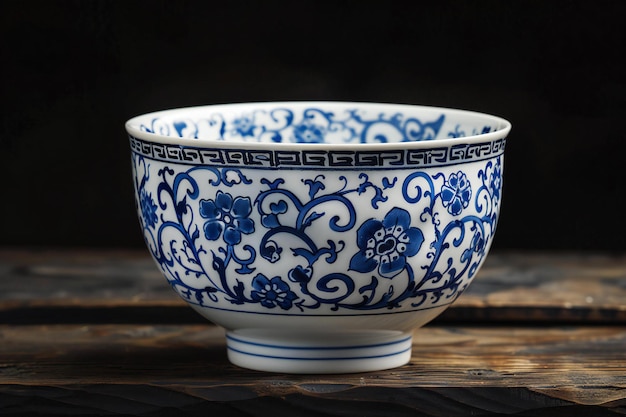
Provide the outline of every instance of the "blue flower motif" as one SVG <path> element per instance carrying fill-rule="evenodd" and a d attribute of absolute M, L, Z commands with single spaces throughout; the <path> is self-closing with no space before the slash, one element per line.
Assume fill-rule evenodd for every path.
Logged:
<path fill-rule="evenodd" d="M 295 125 L 293 130 L 297 143 L 320 143 L 324 141 L 325 128 L 322 126 L 314 124 L 306 121 L 298 125 Z"/>
<path fill-rule="evenodd" d="M 251 198 L 238 196 L 234 199 L 229 193 L 224 193 L 219 190 L 214 200 L 200 200 L 200 215 L 207 220 L 204 225 L 204 232 L 207 239 L 213 241 L 218 239 L 223 231 L 224 241 L 230 245 L 235 245 L 241 242 L 241 233 L 248 234 L 254 232 L 254 222 L 248 218 L 252 211 Z"/>
<path fill-rule="evenodd" d="M 147 193 L 145 189 L 142 189 L 140 196 L 140 207 L 142 216 L 146 225 L 150 227 L 154 228 L 158 220 L 158 217 L 156 213 L 157 209 L 157 205 L 155 204 L 151 194 Z"/>
<path fill-rule="evenodd" d="M 442 188 L 441 195 L 443 206 L 447 208 L 448 212 L 453 215 L 459 215 L 463 209 L 468 207 L 472 193 L 471 186 L 464 172 L 460 171 L 456 173 L 452 173 L 448 179 L 444 184 Z"/>
<path fill-rule="evenodd" d="M 262 274 L 258 274 L 252 281 L 252 285 L 255 290 L 251 291 L 251 296 L 254 301 L 259 302 L 265 307 L 270 308 L 274 308 L 278 306 L 284 310 L 290 309 L 294 300 L 298 298 L 296 294 L 290 290 L 290 286 L 277 276 L 270 280 Z"/>
<path fill-rule="evenodd" d="M 361 225 L 357 232 L 357 241 L 360 251 L 353 256 L 350 262 L 350 269 L 359 272 L 365 273 L 370 272 L 378 268 L 378 273 L 383 277 L 391 279 L 404 270 L 406 266 L 406 259 L 417 254 L 424 240 L 423 233 L 418 228 L 410 227 L 410 215 L 406 210 L 399 208 L 394 208 L 388 212 L 383 221 L 372 219 L 368 220 Z"/>
<path fill-rule="evenodd" d="M 249 136 L 254 137 L 254 130 L 256 126 L 254 124 L 254 120 L 252 117 L 244 116 L 237 118 L 233 120 L 233 124 L 235 131 L 239 133 L 242 137 Z"/>
<path fill-rule="evenodd" d="M 494 168 L 490 178 L 490 186 L 493 196 L 500 199 L 500 193 L 502 182 L 502 171 L 501 164 L 497 163 Z"/>

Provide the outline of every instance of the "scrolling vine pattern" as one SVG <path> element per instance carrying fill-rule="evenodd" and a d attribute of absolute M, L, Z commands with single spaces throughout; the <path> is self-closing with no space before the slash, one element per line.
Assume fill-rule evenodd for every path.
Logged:
<path fill-rule="evenodd" d="M 145 132 L 185 138 L 207 138 L 214 140 L 281 143 L 285 142 L 300 143 L 382 143 L 432 140 L 437 137 L 445 119 L 443 113 L 433 120 L 424 122 L 414 117 L 410 117 L 397 113 L 386 115 L 381 113 L 373 117 L 366 117 L 364 113 L 356 109 L 347 109 L 338 113 L 314 107 L 306 108 L 299 112 L 280 107 L 276 108 L 259 109 L 231 117 L 220 113 L 213 113 L 199 119 L 172 119 L 156 117 L 139 127 Z M 492 128 L 487 126 L 482 130 L 487 132 Z"/>
<path fill-rule="evenodd" d="M 402 176 L 378 176 L 375 180 L 365 173 L 349 176 L 344 173 L 328 173 L 301 180 L 306 193 L 297 194 L 285 178 L 274 172 L 246 174 L 241 169 L 197 166 L 181 171 L 134 153 L 133 160 L 138 211 L 148 247 L 176 291 L 189 302 L 209 307 L 225 300 L 233 306 L 255 305 L 296 314 L 326 307 L 333 311 L 425 308 L 445 300 L 453 301 L 464 289 L 482 261 L 496 228 L 501 190 L 502 156 L 482 162 L 481 169 L 438 172 L 430 175 L 422 171 L 410 171 Z M 378 216 L 359 222 L 355 205 L 357 196 L 360 204 L 368 204 Z M 276 275 L 270 276 L 256 270 L 261 263 L 275 266 Z M 212 196 L 201 195 L 201 182 L 208 182 L 215 191 Z M 321 242 L 315 230 L 329 229 L 333 238 Z M 258 195 L 250 196 L 242 192 L 248 185 L 257 185 Z M 394 204 L 399 195 L 407 204 Z M 363 274 L 367 279 L 354 279 Z"/>

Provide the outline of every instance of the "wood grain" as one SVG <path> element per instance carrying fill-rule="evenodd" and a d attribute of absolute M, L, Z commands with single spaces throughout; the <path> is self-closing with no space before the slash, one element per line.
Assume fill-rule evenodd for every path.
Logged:
<path fill-rule="evenodd" d="M 226 360 L 223 330 L 211 325 L 149 326 L 117 325 L 72 326 L 68 325 L 40 326 L 6 326 L 0 326 L 0 380 L 3 385 L 41 385 L 45 386 L 109 384 L 156 385 L 175 390 L 195 390 L 205 399 L 245 399 L 259 396 L 310 395 L 326 394 L 332 397 L 343 391 L 366 387 L 404 388 L 514 388 L 518 387 L 570 403 L 585 405 L 603 405 L 626 400 L 626 329 L 618 326 L 527 328 L 456 326 L 427 326 L 415 331 L 411 364 L 393 370 L 361 374 L 320 376 L 270 374 L 237 368 Z"/>

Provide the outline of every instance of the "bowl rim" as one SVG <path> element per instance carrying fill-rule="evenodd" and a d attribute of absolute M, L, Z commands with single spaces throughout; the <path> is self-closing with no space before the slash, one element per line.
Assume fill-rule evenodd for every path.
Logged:
<path fill-rule="evenodd" d="M 140 114 L 129 119 L 125 122 L 125 128 L 128 135 L 146 142 L 170 145 L 178 145 L 183 147 L 276 150 L 354 150 L 355 146 L 360 150 L 379 150 L 414 149 L 452 146 L 459 143 L 468 144 L 489 142 L 507 137 L 512 127 L 509 121 L 501 117 L 486 113 L 469 110 L 436 106 L 394 103 L 389 102 L 345 101 L 320 101 L 294 100 L 292 101 L 253 101 L 178 107 Z M 139 129 L 140 121 L 150 117 L 154 118 L 166 116 L 187 111 L 199 111 L 203 109 L 227 109 L 233 107 L 251 107 L 253 106 L 267 107 L 274 106 L 338 106 L 358 106 L 364 109 L 369 108 L 407 110 L 425 110 L 453 115 L 476 117 L 488 119 L 497 124 L 497 129 L 488 133 L 449 138 L 431 140 L 387 143 L 301 143 L 283 142 L 279 143 L 261 142 L 223 141 L 183 138 L 147 132 Z"/>

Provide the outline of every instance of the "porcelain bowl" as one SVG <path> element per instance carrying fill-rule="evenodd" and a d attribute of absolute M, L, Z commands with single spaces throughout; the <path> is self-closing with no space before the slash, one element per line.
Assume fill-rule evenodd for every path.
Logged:
<path fill-rule="evenodd" d="M 438 316 L 469 286 L 485 259 L 494 237 L 500 207 L 505 139 L 512 125 L 504 119 L 474 112 L 408 105 L 332 102 L 277 102 L 218 105 L 170 110 L 139 116 L 128 121 L 137 210 L 147 247 L 169 284 L 190 306 L 211 321 L 224 327 L 229 361 L 241 367 L 274 372 L 311 373 L 361 372 L 397 367 L 410 361 L 413 330 Z"/>

